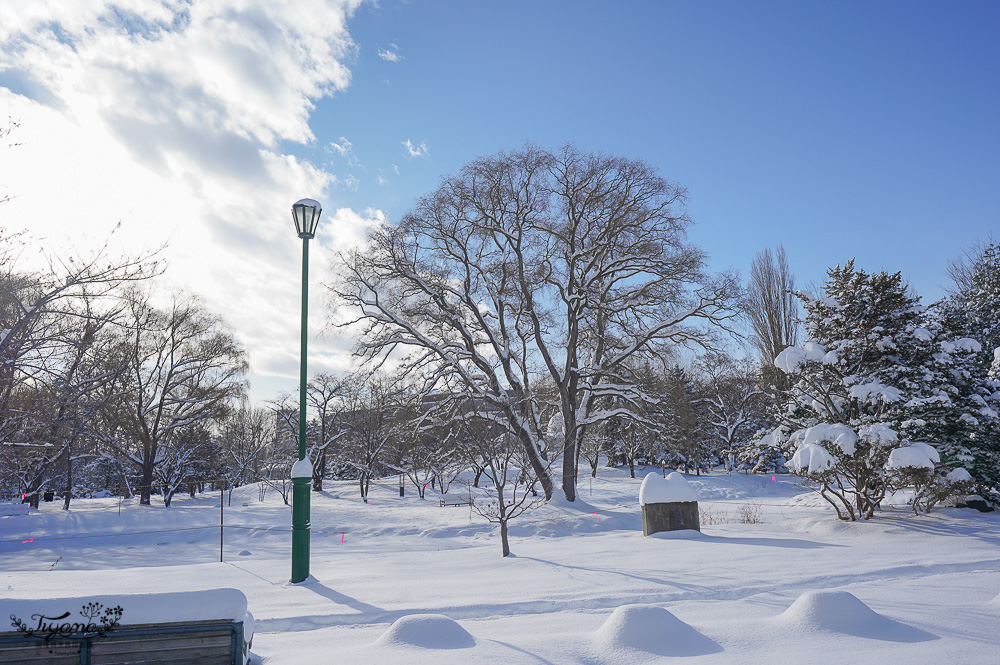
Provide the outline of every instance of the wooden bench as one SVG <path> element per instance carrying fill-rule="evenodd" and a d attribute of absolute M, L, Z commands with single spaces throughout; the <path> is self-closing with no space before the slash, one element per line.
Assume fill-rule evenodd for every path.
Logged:
<path fill-rule="evenodd" d="M 230 618 L 147 623 L 124 623 L 113 627 L 103 635 L 93 632 L 54 636 L 46 641 L 44 633 L 27 636 L 24 632 L 0 632 L 0 663 L 15 663 L 27 665 L 246 665 L 252 641 L 252 617 L 243 609 L 244 621 L 237 621 Z M 133 599 L 131 604 L 150 603 L 154 609 L 159 596 L 189 596 L 191 602 L 198 603 L 198 591 L 185 594 L 153 594 L 149 596 L 121 596 L 124 621 L 129 617 L 128 599 Z M 144 618 L 150 610 L 136 612 L 131 613 Z M 30 626 L 30 615 L 21 618 Z M 24 608 L 31 601 L 17 601 Z M 229 589 L 220 591 L 234 592 L 242 596 L 238 591 Z M 52 601 L 40 601 L 51 607 Z"/>
<path fill-rule="evenodd" d="M 439 500 L 439 506 L 442 507 L 468 506 L 472 505 L 472 499 L 448 499 L 442 496 Z"/>

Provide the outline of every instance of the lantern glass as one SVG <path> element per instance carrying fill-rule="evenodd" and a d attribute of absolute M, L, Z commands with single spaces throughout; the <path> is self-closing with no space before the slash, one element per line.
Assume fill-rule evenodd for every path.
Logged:
<path fill-rule="evenodd" d="M 292 206 L 293 219 L 298 237 L 303 238 L 310 239 L 315 236 L 316 231 L 322 210 L 320 203 L 312 199 L 301 199 Z"/>

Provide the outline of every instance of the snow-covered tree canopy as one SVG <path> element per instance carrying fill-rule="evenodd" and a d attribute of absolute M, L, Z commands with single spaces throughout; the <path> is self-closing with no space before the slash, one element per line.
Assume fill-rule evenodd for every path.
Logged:
<path fill-rule="evenodd" d="M 897 469 L 909 460 L 917 468 L 938 468 L 942 475 L 952 467 L 966 467 L 979 482 L 996 487 L 996 449 L 988 434 L 998 419 L 998 396 L 975 370 L 975 357 L 982 349 L 975 339 L 951 337 L 936 311 L 924 309 L 917 298 L 910 295 L 899 273 L 870 275 L 854 268 L 853 261 L 830 270 L 824 297 L 814 298 L 802 293 L 807 340 L 803 345 L 784 349 L 775 360 L 775 365 L 796 380 L 780 415 L 784 426 L 770 437 L 779 439 L 792 455 L 789 467 L 820 482 L 824 495 L 845 515 L 869 517 L 888 487 L 886 469 Z M 894 452 L 911 446 L 910 441 L 932 441 L 937 451 L 932 455 Z"/>

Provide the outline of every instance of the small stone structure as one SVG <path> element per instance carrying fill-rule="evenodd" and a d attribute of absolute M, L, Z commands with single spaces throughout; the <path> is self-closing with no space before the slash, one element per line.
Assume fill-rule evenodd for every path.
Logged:
<path fill-rule="evenodd" d="M 645 478 L 640 489 L 639 499 L 642 515 L 644 536 L 664 531 L 680 530 L 687 529 L 700 531 L 700 522 L 697 497 L 693 489 L 681 473 L 673 472 L 664 478 L 652 471 Z"/>

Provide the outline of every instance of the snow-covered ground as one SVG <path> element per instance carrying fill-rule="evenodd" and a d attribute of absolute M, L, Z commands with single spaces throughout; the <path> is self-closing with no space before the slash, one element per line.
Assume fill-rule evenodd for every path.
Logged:
<path fill-rule="evenodd" d="M 290 511 L 272 491 L 259 503 L 256 487 L 237 489 L 225 511 L 225 562 L 219 563 L 219 494 L 175 498 L 172 508 L 141 506 L 112 499 L 78 500 L 68 513 L 54 502 L 27 516 L 0 517 L 0 598 L 21 599 L 231 588 L 242 590 L 256 619 L 254 659 L 267 665 L 501 663 L 533 664 L 686 662 L 693 663 L 945 663 L 969 665 L 997 663 L 1000 634 L 1000 515 L 946 508 L 918 518 L 907 507 L 888 507 L 870 522 L 840 523 L 823 501 L 786 476 L 688 475 L 703 510 L 702 534 L 688 531 L 642 537 L 638 500 L 640 482 L 615 469 L 601 469 L 598 479 L 584 478 L 579 502 L 554 501 L 521 517 L 511 528 L 513 557 L 502 558 L 497 530 L 465 507 L 438 507 L 435 492 L 421 501 L 410 488 L 401 499 L 394 479 L 374 488 L 370 505 L 360 501 L 353 483 L 333 483 L 312 498 L 312 580 L 290 585 Z M 125 597 L 123 622 L 144 601 Z M 448 497 L 465 492 L 456 483 Z"/>

